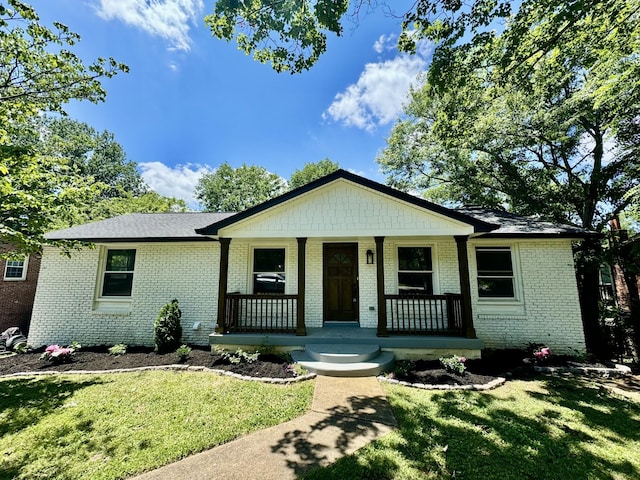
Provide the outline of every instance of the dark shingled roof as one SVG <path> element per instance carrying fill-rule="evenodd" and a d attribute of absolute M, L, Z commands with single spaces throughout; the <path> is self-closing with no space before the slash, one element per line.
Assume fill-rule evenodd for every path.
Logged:
<path fill-rule="evenodd" d="M 498 229 L 482 235 L 482 237 L 552 237 L 575 238 L 582 238 L 601 235 L 596 232 L 587 230 L 582 228 L 569 225 L 545 221 L 535 217 L 517 215 L 504 211 L 475 206 L 473 207 L 464 207 L 455 209 L 456 211 L 485 221 L 494 224 L 500 225 Z"/>
<path fill-rule="evenodd" d="M 183 213 L 134 213 L 51 232 L 45 235 L 48 240 L 73 240 L 93 242 L 110 241 L 195 241 L 210 240 L 210 238 L 197 234 L 195 230 L 219 221 L 234 214 L 232 213 L 187 212 Z"/>

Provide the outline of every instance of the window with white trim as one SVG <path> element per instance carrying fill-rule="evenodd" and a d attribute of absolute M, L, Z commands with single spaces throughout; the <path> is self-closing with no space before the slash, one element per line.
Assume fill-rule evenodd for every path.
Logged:
<path fill-rule="evenodd" d="M 253 253 L 253 270 L 252 274 L 253 282 L 253 294 L 266 293 L 285 294 L 285 288 L 286 275 L 285 260 L 286 254 L 284 248 L 254 248 Z"/>
<path fill-rule="evenodd" d="M 11 281 L 18 281 L 25 280 L 27 272 L 28 257 L 24 257 L 23 259 L 19 260 L 7 260 L 5 266 L 4 276 L 4 280 Z"/>
<path fill-rule="evenodd" d="M 515 279 L 512 255 L 512 251 L 510 247 L 476 247 L 477 280 L 478 284 L 478 294 L 480 298 L 493 298 L 516 299 L 516 294 Z"/>
<path fill-rule="evenodd" d="M 136 249 L 108 249 L 106 253 L 104 272 L 102 280 L 101 297 L 130 297 L 132 292 L 132 287 L 135 264 Z"/>
<path fill-rule="evenodd" d="M 430 247 L 398 247 L 398 289 L 400 294 L 420 293 L 433 294 L 433 273 L 432 250 Z"/>

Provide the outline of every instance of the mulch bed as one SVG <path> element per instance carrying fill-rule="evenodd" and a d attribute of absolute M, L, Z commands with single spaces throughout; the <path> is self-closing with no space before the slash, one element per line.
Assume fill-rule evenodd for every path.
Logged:
<path fill-rule="evenodd" d="M 396 380 L 413 384 L 436 385 L 466 386 L 469 385 L 483 385 L 495 381 L 498 377 L 498 375 L 479 373 L 474 373 L 481 370 L 479 362 L 475 361 L 475 368 L 473 372 L 469 367 L 462 375 L 457 375 L 446 371 L 438 361 L 432 361 L 418 360 L 411 362 L 410 367 L 405 371 L 399 372 L 396 370 L 391 377 Z"/>
<path fill-rule="evenodd" d="M 74 353 L 72 361 L 56 364 L 41 360 L 42 350 L 22 354 L 7 356 L 0 356 L 0 376 L 14 373 L 29 372 L 99 371 L 136 368 L 140 367 L 173 365 L 181 363 L 175 353 L 157 354 L 151 348 L 137 347 L 130 347 L 125 355 L 115 356 L 109 354 L 106 346 L 96 348 L 86 348 Z M 212 355 L 211 350 L 207 348 L 199 349 L 194 347 L 185 364 L 191 366 L 199 366 L 213 369 L 231 371 L 245 376 L 276 378 L 294 378 L 293 374 L 284 370 L 287 362 L 283 357 L 268 354 L 260 355 L 258 361 L 250 364 L 231 364 L 219 355 Z"/>

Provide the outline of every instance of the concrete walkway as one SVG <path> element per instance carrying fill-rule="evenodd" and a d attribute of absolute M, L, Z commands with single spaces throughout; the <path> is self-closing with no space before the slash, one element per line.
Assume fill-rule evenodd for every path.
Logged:
<path fill-rule="evenodd" d="M 144 474 L 134 478 L 141 480 L 187 478 L 191 480 L 206 479 L 231 480 L 272 479 L 276 480 L 296 479 L 312 468 L 326 466 L 389 432 L 397 425 L 383 390 L 375 377 L 342 378 L 318 376 L 316 382 L 311 412 L 291 421 L 248 435 L 231 442 Z"/>

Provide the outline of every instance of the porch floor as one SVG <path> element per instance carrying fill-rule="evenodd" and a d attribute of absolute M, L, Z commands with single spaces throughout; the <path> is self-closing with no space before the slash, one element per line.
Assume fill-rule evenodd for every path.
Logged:
<path fill-rule="evenodd" d="M 326 324 L 323 328 L 307 328 L 307 336 L 298 336 L 294 334 L 270 334 L 246 333 L 210 334 L 210 345 L 240 345 L 286 347 L 291 350 L 298 346 L 301 350 L 307 344 L 324 344 L 379 345 L 382 350 L 433 350 L 450 351 L 457 350 L 478 351 L 478 357 L 484 345 L 482 340 L 448 336 L 391 335 L 387 337 L 377 337 L 375 328 L 361 328 L 357 325 Z"/>

